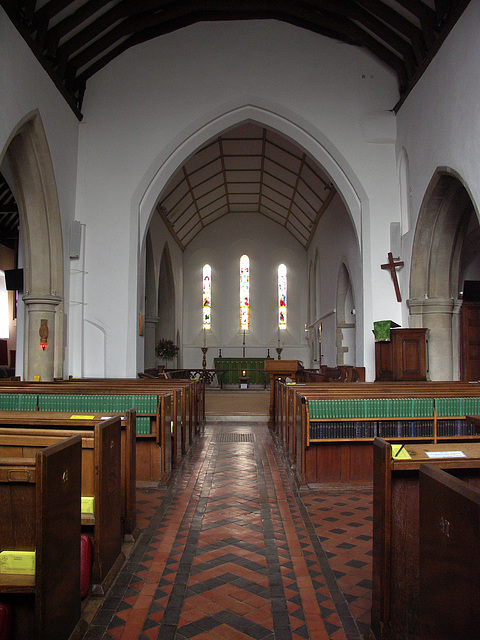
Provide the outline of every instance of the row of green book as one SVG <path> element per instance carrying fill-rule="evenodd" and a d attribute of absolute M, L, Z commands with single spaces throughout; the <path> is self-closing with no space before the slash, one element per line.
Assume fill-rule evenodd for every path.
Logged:
<path fill-rule="evenodd" d="M 480 398 L 476 397 L 457 397 L 453 398 L 439 398 L 434 401 L 438 416 L 455 416 L 478 415 L 480 414 Z"/>
<path fill-rule="evenodd" d="M 151 418 L 144 416 L 138 417 L 137 415 L 136 422 L 136 433 L 140 435 L 147 435 L 151 434 Z"/>
<path fill-rule="evenodd" d="M 0 410 L 25 411 L 32 411 L 36 410 L 38 402 L 37 394 L 16 394 L 2 393 L 0 396 Z"/>
<path fill-rule="evenodd" d="M 62 411 L 85 412 L 120 412 L 125 411 L 131 408 L 135 408 L 138 413 L 146 413 L 155 414 L 157 409 L 157 395 L 120 395 L 114 394 L 96 395 L 64 394 L 40 394 L 38 397 L 38 407 L 40 411 Z"/>
<path fill-rule="evenodd" d="M 361 421 L 323 422 L 318 422 L 310 423 L 310 440 L 337 439 L 358 439 L 380 437 L 385 438 L 432 437 L 433 433 L 433 420 L 418 420 L 414 421 L 408 420 L 391 420 L 389 421 L 377 421 L 365 422 Z"/>
<path fill-rule="evenodd" d="M 37 409 L 44 411 L 107 412 L 121 412 L 133 408 L 139 413 L 156 414 L 158 395 L 118 395 L 114 394 L 98 395 L 62 394 L 20 394 L 0 393 L 0 410 L 33 411 Z"/>
<path fill-rule="evenodd" d="M 325 419 L 343 419 L 413 417 L 434 417 L 434 398 L 365 398 L 363 399 L 337 399 L 333 400 L 315 399 L 309 399 L 308 404 L 310 420 Z"/>

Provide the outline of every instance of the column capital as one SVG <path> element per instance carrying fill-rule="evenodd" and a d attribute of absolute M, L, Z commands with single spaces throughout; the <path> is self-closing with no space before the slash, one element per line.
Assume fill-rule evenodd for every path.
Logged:
<path fill-rule="evenodd" d="M 59 305 L 63 300 L 63 298 L 59 296 L 50 294 L 41 295 L 37 294 L 30 294 L 26 293 L 22 298 L 25 304 L 32 307 L 37 306 L 38 310 L 42 309 L 49 310 Z"/>
<path fill-rule="evenodd" d="M 411 315 L 434 314 L 451 314 L 458 313 L 459 308 L 461 307 L 461 301 L 451 298 L 426 298 L 424 299 L 410 299 L 406 301 Z"/>

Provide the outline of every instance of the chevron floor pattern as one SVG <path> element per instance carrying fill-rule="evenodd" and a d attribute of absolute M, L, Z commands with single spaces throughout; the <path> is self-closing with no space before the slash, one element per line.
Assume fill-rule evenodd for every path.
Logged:
<path fill-rule="evenodd" d="M 298 491 L 290 484 L 286 470 L 265 426 L 261 424 L 224 423 L 207 426 L 203 437 L 174 481 L 166 490 L 138 490 L 138 520 L 142 533 L 126 563 L 86 631 L 83 640 L 360 640 L 368 627 L 371 598 L 372 496 L 370 491 Z"/>

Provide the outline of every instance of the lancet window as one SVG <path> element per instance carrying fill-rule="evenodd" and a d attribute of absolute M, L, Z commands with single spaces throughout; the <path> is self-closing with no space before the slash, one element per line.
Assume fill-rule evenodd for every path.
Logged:
<path fill-rule="evenodd" d="M 285 265 L 281 264 L 278 268 L 278 325 L 279 329 L 284 330 L 287 328 L 287 270 Z"/>
<path fill-rule="evenodd" d="M 247 255 L 243 255 L 240 259 L 240 330 L 249 330 L 250 326 L 249 307 L 250 299 L 249 280 L 250 272 L 249 259 Z"/>
<path fill-rule="evenodd" d="M 210 265 L 206 264 L 203 268 L 203 303 L 202 307 L 203 311 L 203 329 L 211 329 L 211 313 L 212 307 L 211 284 L 211 269 Z"/>

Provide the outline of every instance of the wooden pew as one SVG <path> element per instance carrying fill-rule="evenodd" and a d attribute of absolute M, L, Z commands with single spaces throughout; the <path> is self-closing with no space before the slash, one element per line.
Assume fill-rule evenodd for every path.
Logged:
<path fill-rule="evenodd" d="M 405 448 L 411 458 L 393 458 L 391 443 L 377 437 L 374 442 L 373 526 L 373 578 L 371 627 L 375 640 L 419 640 L 419 470 L 422 464 L 428 464 L 447 471 L 475 487 L 480 487 L 480 443 L 469 442 L 440 444 L 405 443 Z M 467 457 L 451 457 L 429 458 L 426 451 L 439 454 L 451 450 L 461 450 Z"/>
<path fill-rule="evenodd" d="M 0 385 L 0 407 L 6 409 L 11 403 L 1 402 L 5 398 L 19 398 L 14 408 L 31 410 L 38 409 L 52 411 L 56 410 L 78 412 L 88 412 L 104 411 L 108 415 L 113 412 L 129 410 L 136 401 L 141 405 L 137 409 L 136 462 L 137 482 L 165 482 L 170 478 L 173 466 L 172 437 L 172 420 L 174 425 L 174 432 L 179 422 L 174 413 L 174 403 L 172 390 L 153 389 L 144 385 L 132 385 L 124 386 L 107 384 L 107 381 L 95 383 L 42 383 L 21 382 Z M 149 433 L 138 434 L 138 424 L 147 419 L 152 427 Z M 150 411 L 142 410 L 143 405 L 152 406 Z"/>
<path fill-rule="evenodd" d="M 374 435 L 366 437 L 365 425 L 380 424 L 383 431 L 389 425 L 398 424 L 399 435 L 383 435 L 390 440 L 446 441 L 478 439 L 477 435 L 463 427 L 460 435 L 443 431 L 449 420 L 465 423 L 465 414 L 460 412 L 448 418 L 446 413 L 436 411 L 440 404 L 464 398 L 473 402 L 480 402 L 480 385 L 460 382 L 416 382 L 358 383 L 298 383 L 292 386 L 276 380 L 275 387 L 276 401 L 275 432 L 297 473 L 299 483 L 342 485 L 346 484 L 371 485 L 372 477 L 373 454 L 371 445 Z M 432 401 L 432 415 L 424 418 L 420 415 L 380 416 L 375 414 L 360 420 L 350 417 L 315 419 L 309 414 L 309 401 L 345 401 L 370 399 L 376 402 L 386 401 L 394 403 L 402 398 L 418 398 Z M 338 432 L 329 437 L 310 437 L 310 424 L 329 424 L 336 427 Z M 406 435 L 407 426 L 413 431 Z M 303 435 L 298 433 L 299 428 L 305 431 Z M 307 405 L 303 408 L 298 404 L 303 402 Z"/>
<path fill-rule="evenodd" d="M 138 537 L 138 529 L 136 523 L 136 433 L 135 429 L 136 415 L 135 409 L 130 409 L 120 416 L 121 420 L 121 497 L 122 511 L 121 515 L 123 536 L 126 541 L 130 541 Z M 96 424 L 102 422 L 107 414 L 85 414 L 65 412 L 19 411 L 0 411 L 0 427 L 9 427 L 55 429 L 78 431 L 94 430 Z M 113 417 L 110 413 L 108 417 Z"/>
<path fill-rule="evenodd" d="M 96 424 L 93 430 L 76 432 L 81 436 L 82 453 L 81 474 L 81 491 L 83 497 L 94 496 L 94 515 L 81 513 L 82 530 L 93 539 L 92 593 L 102 594 L 110 584 L 124 559 L 122 549 L 120 462 L 120 417 L 116 416 Z M 23 428 L 17 427 L 13 428 L 1 427 L 0 432 L 0 457 L 29 458 L 43 448 L 62 441 L 73 433 L 69 430 Z"/>
<path fill-rule="evenodd" d="M 419 479 L 420 518 L 419 525 L 419 610 L 420 637 L 424 640 L 456 640 L 460 638 L 480 638 L 480 556 L 477 551 L 480 532 L 480 491 L 469 484 L 447 472 L 429 464 L 420 466 Z"/>
<path fill-rule="evenodd" d="M 78 622 L 81 612 L 80 587 L 80 513 L 81 437 L 73 436 L 48 447 L 38 450 L 33 459 L 0 458 L 0 548 L 6 550 L 36 551 L 35 576 L 0 574 L 0 592 L 2 600 L 11 603 L 14 610 L 12 640 L 67 640 Z"/>

